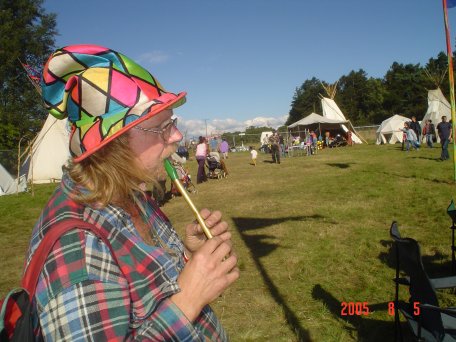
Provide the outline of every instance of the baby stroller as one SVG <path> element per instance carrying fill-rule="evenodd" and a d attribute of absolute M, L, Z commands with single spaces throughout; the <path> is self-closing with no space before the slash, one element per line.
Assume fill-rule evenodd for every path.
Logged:
<path fill-rule="evenodd" d="M 329 147 L 332 148 L 338 147 L 345 146 L 347 145 L 347 141 L 339 134 L 337 134 L 337 135 L 333 141 L 329 144 Z"/>
<path fill-rule="evenodd" d="M 189 193 L 197 193 L 197 190 L 195 186 L 192 182 L 191 180 L 191 176 L 187 170 L 185 169 L 181 163 L 173 159 L 172 163 L 183 186 Z M 171 197 L 174 197 L 180 195 L 180 194 L 174 183 L 171 183 Z"/>
<path fill-rule="evenodd" d="M 207 177 L 213 179 L 219 179 L 224 178 L 228 175 L 224 162 L 220 160 L 220 156 L 218 152 L 212 152 L 206 157 L 207 166 L 209 170 Z"/>

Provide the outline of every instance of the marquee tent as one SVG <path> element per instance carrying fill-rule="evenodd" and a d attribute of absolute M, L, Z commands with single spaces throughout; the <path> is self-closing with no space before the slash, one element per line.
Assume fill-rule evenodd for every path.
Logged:
<path fill-rule="evenodd" d="M 321 96 L 321 102 L 323 113 L 323 117 L 327 118 L 346 122 L 348 124 L 342 124 L 342 128 L 344 132 L 348 132 L 350 128 L 347 128 L 347 125 L 351 127 L 350 131 L 352 131 L 352 139 L 354 143 L 360 144 L 362 143 L 361 139 L 357 136 L 353 127 L 350 122 L 346 119 L 344 115 L 336 103 L 333 99 Z"/>
<path fill-rule="evenodd" d="M 426 113 L 421 123 L 421 127 L 424 127 L 426 120 L 431 120 L 435 127 L 437 127 L 437 124 L 443 120 L 441 120 L 442 116 L 446 116 L 448 122 L 451 118 L 451 107 L 449 103 L 443 94 L 440 88 L 428 91 L 428 108 Z M 437 141 L 441 141 L 440 140 L 437 133 Z"/>
<path fill-rule="evenodd" d="M 31 150 L 31 159 L 29 154 L 29 156 L 24 164 L 27 176 L 27 181 L 31 181 L 36 184 L 39 183 L 49 183 L 61 179 L 62 175 L 62 167 L 70 157 L 69 152 L 69 132 L 67 128 L 67 119 L 61 120 L 56 119 L 51 115 L 48 116 L 43 127 L 33 142 Z"/>
<path fill-rule="evenodd" d="M 398 130 L 402 129 L 405 121 L 409 123 L 410 119 L 397 114 L 383 121 L 380 126 L 376 131 L 377 137 L 376 144 L 395 144 L 397 141 L 402 143 L 403 137 L 403 132 Z"/>
<path fill-rule="evenodd" d="M 334 137 L 337 134 L 344 134 L 344 129 L 343 131 L 342 125 L 347 123 L 347 120 L 333 119 L 327 118 L 315 113 L 312 113 L 304 118 L 288 126 L 290 133 L 295 134 L 299 134 L 304 132 L 304 130 L 312 130 L 318 133 L 316 134 L 324 136 L 324 131 L 330 131 Z"/>

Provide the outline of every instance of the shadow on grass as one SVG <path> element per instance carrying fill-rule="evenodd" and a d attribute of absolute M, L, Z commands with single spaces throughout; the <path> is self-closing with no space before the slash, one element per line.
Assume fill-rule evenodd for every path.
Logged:
<path fill-rule="evenodd" d="M 355 164 L 353 163 L 327 163 L 328 166 L 336 167 L 341 169 L 345 169 L 350 167 L 351 164 Z"/>
<path fill-rule="evenodd" d="M 447 260 L 452 258 L 449 255 L 443 254 L 437 251 L 432 255 L 422 255 L 421 259 L 424 267 L 428 276 L 432 278 L 445 277 L 452 276 L 451 269 L 452 271 L 452 262 Z M 381 252 L 378 257 L 381 262 L 385 264 L 389 267 L 394 270 L 396 269 L 396 252 L 392 241 L 384 240 L 380 240 L 381 245 L 389 249 L 385 252 Z M 394 271 L 391 274 L 392 279 L 394 276 Z"/>
<path fill-rule="evenodd" d="M 341 313 L 342 308 L 341 303 L 342 301 L 334 297 L 330 292 L 325 290 L 319 283 L 312 288 L 312 296 L 314 299 L 322 302 L 336 319 L 341 319 L 355 328 L 353 328 L 346 326 L 345 328 L 350 334 L 356 331 L 357 336 L 356 341 L 394 341 L 394 317 L 391 318 L 391 321 L 384 321 L 369 318 L 369 315 L 352 315 L 342 316 Z M 388 308 L 388 302 L 374 304 L 368 303 L 369 313 L 376 311 L 386 311 Z M 404 327 L 402 329 L 404 332 Z"/>
<path fill-rule="evenodd" d="M 432 157 L 427 157 L 419 156 L 421 157 L 416 156 L 411 158 L 414 159 L 421 159 L 435 161 L 440 163 L 441 162 L 442 162 L 439 157 L 435 157 L 431 158 Z"/>
<path fill-rule="evenodd" d="M 316 219 L 320 219 L 324 217 L 320 215 L 311 215 L 309 216 L 299 216 L 279 218 L 248 218 L 238 217 L 232 218 L 236 227 L 239 232 L 241 237 L 246 245 L 250 250 L 253 260 L 263 279 L 271 295 L 277 304 L 283 309 L 287 323 L 290 329 L 295 335 L 298 341 L 311 341 L 308 331 L 304 329 L 300 323 L 299 319 L 296 315 L 286 303 L 280 293 L 280 289 L 276 286 L 267 272 L 266 268 L 262 263 L 260 259 L 275 250 L 280 245 L 267 242 L 267 239 L 276 238 L 272 235 L 263 234 L 257 235 L 250 235 L 246 233 L 249 231 L 264 228 L 284 222 L 289 221 L 300 221 Z"/>
<path fill-rule="evenodd" d="M 454 181 L 452 180 L 445 180 L 434 178 L 422 177 L 418 177 L 415 175 L 406 175 L 398 174 L 390 172 L 383 171 L 363 171 L 361 172 L 373 173 L 377 173 L 384 174 L 388 176 L 392 176 L 400 178 L 409 179 L 414 179 L 419 178 L 428 181 L 436 183 L 446 184 L 450 185 L 454 185 Z"/>

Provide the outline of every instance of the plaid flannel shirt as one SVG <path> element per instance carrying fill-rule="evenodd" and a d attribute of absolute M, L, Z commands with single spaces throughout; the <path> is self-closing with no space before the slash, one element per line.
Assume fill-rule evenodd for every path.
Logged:
<path fill-rule="evenodd" d="M 207 305 L 194 322 L 190 322 L 169 297 L 180 291 L 176 280 L 183 266 L 183 245 L 166 217 L 152 200 L 143 201 L 151 227 L 161 243 L 166 244 L 166 248 L 148 245 L 143 241 L 135 228 L 129 215 L 121 208 L 111 205 L 101 209 L 80 205 L 71 200 L 68 195 L 76 188 L 69 176 L 64 175 L 61 185 L 52 196 L 34 228 L 26 262 L 27 266 L 32 255 L 45 233 L 58 221 L 69 218 L 78 218 L 109 231 L 109 239 L 119 263 L 115 262 L 108 247 L 92 233 L 76 229 L 64 234 L 55 245 L 48 257 L 40 276 L 35 297 L 36 307 L 42 334 L 46 341 L 110 341 L 125 340 L 170 341 L 228 341 L 226 333 L 211 308 Z"/>

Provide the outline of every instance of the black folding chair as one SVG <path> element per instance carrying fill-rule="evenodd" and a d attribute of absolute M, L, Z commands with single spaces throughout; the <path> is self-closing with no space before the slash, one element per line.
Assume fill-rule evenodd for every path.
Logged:
<path fill-rule="evenodd" d="M 397 223 L 393 222 L 390 233 L 394 240 L 395 249 L 397 254 L 396 285 L 396 297 L 395 302 L 396 306 L 406 319 L 409 326 L 413 334 L 417 341 L 456 341 L 456 308 L 440 308 L 433 283 L 427 274 L 423 266 L 421 258 L 420 248 L 418 244 L 414 239 L 408 238 L 401 238 L 397 227 Z M 410 299 L 406 304 L 398 301 L 398 287 L 400 283 L 399 279 L 406 279 L 409 286 L 410 294 Z M 400 324 L 399 317 L 395 318 L 395 329 L 399 328 L 401 339 Z M 399 273 L 398 269 L 403 271 L 409 278 L 399 278 Z"/>

